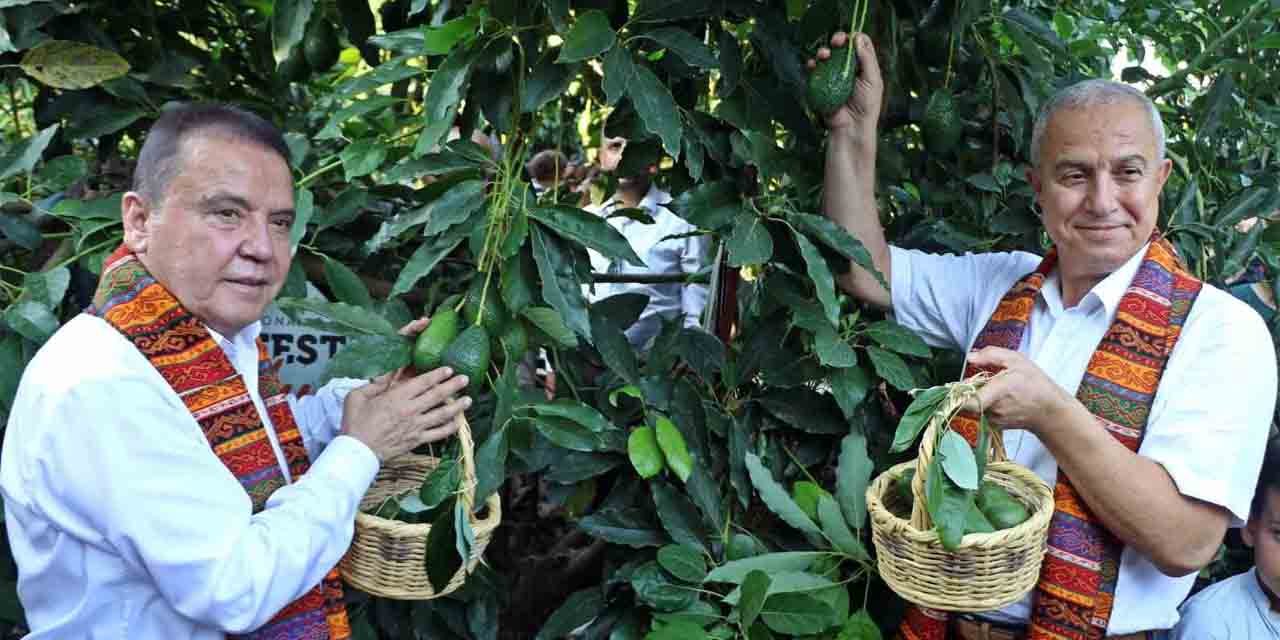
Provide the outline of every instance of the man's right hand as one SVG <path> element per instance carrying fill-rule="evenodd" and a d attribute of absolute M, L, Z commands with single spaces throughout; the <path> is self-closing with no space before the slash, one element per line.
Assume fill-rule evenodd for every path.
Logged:
<path fill-rule="evenodd" d="M 855 38 L 858 69 L 853 91 L 848 102 L 840 108 L 826 116 L 826 124 L 833 134 L 840 132 L 851 133 L 859 137 L 866 137 L 867 141 L 874 143 L 877 121 L 880 114 L 884 88 L 882 77 L 874 47 L 869 36 L 858 33 Z M 808 60 L 807 67 L 811 72 L 814 68 L 817 60 L 828 60 L 833 54 L 833 50 L 840 51 L 848 44 L 849 36 L 844 32 L 837 32 L 830 38 L 830 47 L 820 47 L 813 59 Z"/>
<path fill-rule="evenodd" d="M 471 406 L 471 399 L 465 396 L 455 399 L 455 395 L 465 389 L 468 382 L 467 376 L 453 375 L 451 368 L 443 367 L 414 377 L 405 369 L 386 374 L 351 392 L 344 402 L 342 433 L 358 439 L 372 450 L 382 462 L 410 451 L 422 444 L 444 439 L 457 431 L 456 417 Z"/>

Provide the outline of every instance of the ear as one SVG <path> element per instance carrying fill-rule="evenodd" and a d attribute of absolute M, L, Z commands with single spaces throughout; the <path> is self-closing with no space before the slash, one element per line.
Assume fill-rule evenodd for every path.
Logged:
<path fill-rule="evenodd" d="M 122 220 L 124 231 L 124 242 L 133 253 L 141 255 L 146 253 L 156 216 L 143 196 L 130 190 L 123 197 L 121 206 Z"/>
<path fill-rule="evenodd" d="M 1026 171 L 1026 178 L 1034 193 L 1033 205 L 1039 205 L 1039 202 L 1043 187 L 1044 186 L 1039 174 L 1035 167 L 1029 167 Z M 1042 206 L 1035 209 L 1038 213 L 1042 211 Z"/>
<path fill-rule="evenodd" d="M 1171 173 L 1172 166 L 1172 162 L 1168 157 L 1161 162 L 1157 172 L 1156 178 L 1158 182 L 1158 187 L 1162 189 Z"/>

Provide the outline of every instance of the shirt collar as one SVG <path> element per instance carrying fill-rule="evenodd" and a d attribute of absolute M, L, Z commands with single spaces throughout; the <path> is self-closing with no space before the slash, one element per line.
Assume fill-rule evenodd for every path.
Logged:
<path fill-rule="evenodd" d="M 1079 303 L 1083 310 L 1087 310 L 1099 304 L 1104 308 L 1108 318 L 1113 317 L 1118 307 L 1119 302 L 1129 287 L 1147 253 L 1149 243 L 1143 245 L 1128 261 L 1093 287 Z M 1050 310 L 1055 315 L 1063 309 L 1061 293 L 1060 269 L 1055 268 L 1041 289 L 1040 295 Z"/>
<path fill-rule="evenodd" d="M 671 197 L 669 193 L 657 187 L 657 185 L 651 184 L 649 189 L 646 194 L 637 204 L 637 208 L 650 212 L 671 201 Z M 611 213 L 619 204 L 618 200 L 612 196 L 601 205 L 601 210 Z"/>
<path fill-rule="evenodd" d="M 261 321 L 255 321 L 229 338 L 221 334 L 206 324 L 206 328 L 217 343 L 221 346 L 231 359 L 235 360 L 235 354 L 242 352 L 247 349 L 251 349 L 257 358 L 256 342 L 261 332 Z"/>

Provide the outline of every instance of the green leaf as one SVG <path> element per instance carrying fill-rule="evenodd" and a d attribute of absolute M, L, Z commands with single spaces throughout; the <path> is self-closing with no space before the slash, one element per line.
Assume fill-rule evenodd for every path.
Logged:
<path fill-rule="evenodd" d="M 745 455 L 745 464 L 752 483 L 767 507 L 791 526 L 813 536 L 821 536 L 821 531 L 817 526 L 792 499 L 785 489 L 775 480 L 770 472 L 753 452 Z"/>
<path fill-rule="evenodd" d="M 690 328 L 683 328 L 679 336 L 679 348 L 680 354 L 698 376 L 707 381 L 713 381 L 715 372 L 720 371 L 725 365 L 726 351 L 722 342 L 714 335 L 702 329 Z"/>
<path fill-rule="evenodd" d="M 294 298 L 279 298 L 275 302 L 278 308 L 301 325 L 345 335 L 367 334 L 372 335 L 397 336 L 397 330 L 389 321 L 372 311 L 337 302 L 333 303 L 321 300 Z"/>
<path fill-rule="evenodd" d="M 605 57 L 603 63 L 603 77 L 602 84 L 605 92 L 607 104 L 614 105 L 626 94 L 635 81 L 637 66 L 633 59 L 630 51 L 625 47 L 620 46 L 612 48 Z"/>
<path fill-rule="evenodd" d="M 25 72 L 46 85 L 61 89 L 86 89 L 125 75 L 130 69 L 128 62 L 117 53 L 81 42 L 58 40 L 47 40 L 26 51 L 19 65 Z"/>
<path fill-rule="evenodd" d="M 871 387 L 871 380 L 869 375 L 862 367 L 851 367 L 836 370 L 830 373 L 827 379 L 831 387 L 833 395 L 846 419 L 851 419 L 857 406 L 864 400 Z"/>
<path fill-rule="evenodd" d="M 878 626 L 864 608 L 851 616 L 844 622 L 841 632 L 837 635 L 836 640 L 882 640 L 882 635 Z"/>
<path fill-rule="evenodd" d="M 659 611 L 675 611 L 687 608 L 697 599 L 697 593 L 689 588 L 674 584 L 669 581 L 655 562 L 647 562 L 634 570 L 630 577 L 630 583 L 638 599 Z"/>
<path fill-rule="evenodd" d="M 32 223 L 27 218 L 17 215 L 0 215 L 0 237 L 8 238 L 23 248 L 31 251 L 37 249 L 42 241 L 43 237 L 38 227 Z M 4 199 L 0 197 L 0 204 Z"/>
<path fill-rule="evenodd" d="M 331 290 L 336 298 L 341 302 L 358 307 L 369 308 L 373 306 L 373 300 L 365 284 L 356 273 L 343 264 L 325 255 L 324 266 L 325 276 Z"/>
<path fill-rule="evenodd" d="M 462 466 L 457 458 L 447 457 L 440 462 L 423 481 L 420 487 L 418 495 L 426 509 L 432 509 L 442 504 L 457 492 L 461 483 Z"/>
<path fill-rule="evenodd" d="M 808 517 L 816 522 L 818 518 L 817 506 L 819 497 L 828 493 L 822 487 L 814 482 L 807 480 L 793 482 L 791 495 L 797 504 Z"/>
<path fill-rule="evenodd" d="M 562 317 L 556 310 L 546 307 L 532 306 L 524 309 L 521 314 L 536 327 L 543 332 L 559 345 L 564 348 L 573 348 L 577 346 L 578 341 L 574 333 L 566 326 Z"/>
<path fill-rule="evenodd" d="M 539 630 L 535 640 L 558 640 L 569 636 L 575 630 L 597 618 L 605 610 L 605 602 L 598 585 L 572 593 L 548 618 Z"/>
<path fill-rule="evenodd" d="M 729 253 L 728 263 L 732 266 L 738 267 L 750 264 L 763 264 L 769 261 L 773 254 L 773 243 L 772 238 L 764 226 L 764 222 L 760 217 L 744 212 L 739 215 L 732 232 L 725 245 Z"/>
<path fill-rule="evenodd" d="M 422 118 L 426 127 L 415 144 L 415 155 L 421 155 L 431 150 L 439 144 L 452 125 L 469 76 L 474 54 L 467 48 L 459 47 L 453 49 L 433 74 L 423 101 Z"/>
<path fill-rule="evenodd" d="M 834 585 L 831 580 L 821 575 L 805 571 L 780 571 L 769 573 L 772 580 L 767 593 L 771 596 L 780 593 L 810 592 L 815 594 Z M 724 596 L 723 603 L 730 605 L 736 605 L 740 603 L 742 592 L 742 585 Z M 825 561 L 828 563 L 836 561 L 836 554 L 829 554 Z M 820 570 L 815 567 L 813 571 Z"/>
<path fill-rule="evenodd" d="M 533 277 L 532 272 L 536 268 L 526 251 L 506 259 L 500 274 L 500 292 L 501 298 L 507 309 L 514 314 L 520 314 L 533 300 Z"/>
<path fill-rule="evenodd" d="M 747 628 L 753 625 L 768 597 L 771 580 L 768 574 L 759 570 L 752 570 L 742 582 L 740 598 L 738 603 L 739 617 L 742 627 Z"/>
<path fill-rule="evenodd" d="M 39 302 L 32 300 L 23 300 L 9 307 L 3 314 L 3 320 L 15 331 L 24 337 L 39 344 L 48 339 L 59 328 L 59 321 L 50 308 Z"/>
<path fill-rule="evenodd" d="M 660 546 L 666 542 L 666 536 L 661 531 L 654 529 L 647 510 L 635 508 L 620 510 L 602 510 L 582 518 L 578 523 L 579 527 L 592 536 L 613 543 L 637 548 L 647 546 Z"/>
<path fill-rule="evenodd" d="M 807 272 L 815 287 L 817 296 L 822 305 L 829 323 L 833 325 L 838 324 L 840 305 L 834 287 L 834 278 L 825 260 L 817 248 L 803 235 L 797 234 L 794 236 L 806 265 Z"/>
<path fill-rule="evenodd" d="M 682 133 L 682 126 L 679 110 L 669 89 L 646 65 L 636 65 L 633 84 L 627 92 L 647 130 L 658 135 L 662 141 L 663 147 L 670 156 L 677 159 L 680 153 Z"/>
<path fill-rule="evenodd" d="M 812 235 L 815 239 L 849 259 L 858 266 L 873 274 L 885 289 L 889 289 L 889 284 L 875 266 L 871 255 L 862 243 L 843 228 L 825 217 L 802 213 L 794 213 L 788 218 L 797 226 Z"/>
<path fill-rule="evenodd" d="M 704 533 L 699 514 L 696 508 L 689 499 L 667 482 L 659 479 L 650 482 L 652 495 L 659 519 L 663 528 L 676 543 L 688 545 L 703 550 L 702 538 Z"/>
<path fill-rule="evenodd" d="M 633 430 L 628 439 L 628 456 L 637 473 L 643 478 L 650 478 L 655 476 L 663 470 L 665 460 L 658 444 L 654 430 L 646 425 Z"/>
<path fill-rule="evenodd" d="M 548 481 L 560 484 L 575 484 L 603 474 L 617 467 L 622 462 L 615 454 L 576 452 L 569 451 L 563 454 L 553 467 L 549 469 L 544 477 Z"/>
<path fill-rule="evenodd" d="M 288 58 L 293 47 L 301 42 L 305 33 L 305 28 L 314 9 L 314 0 L 276 0 L 271 18 L 271 29 L 274 60 L 278 64 L 284 62 Z"/>
<path fill-rule="evenodd" d="M 614 260 L 622 260 L 641 267 L 647 266 L 635 252 L 626 238 L 600 216 L 577 208 L 565 206 L 557 206 L 532 209 L 528 212 L 528 216 L 547 226 L 562 237 L 597 251 L 604 256 Z"/>
<path fill-rule="evenodd" d="M 693 463 L 683 436 L 673 423 L 665 417 L 656 418 L 656 437 L 658 444 L 664 455 L 667 465 L 683 483 L 687 481 L 690 474 Z"/>
<path fill-rule="evenodd" d="M 707 575 L 707 567 L 706 560 L 698 548 L 684 545 L 668 545 L 659 549 L 657 555 L 657 561 L 661 567 L 680 580 L 691 583 L 701 583 Z"/>
<path fill-rule="evenodd" d="M 329 362 L 322 379 L 345 378 L 370 379 L 408 365 L 411 361 L 411 341 L 403 336 L 371 335 L 352 336 Z"/>
<path fill-rule="evenodd" d="M 29 299 L 34 300 L 51 309 L 56 309 L 61 303 L 69 287 L 71 276 L 69 268 L 65 267 L 58 267 L 49 271 L 29 273 L 25 275 L 23 284 Z"/>
<path fill-rule="evenodd" d="M 88 200 L 64 199 L 52 208 L 52 213 L 61 218 L 79 220 L 110 220 L 119 221 L 121 217 L 121 206 L 123 193 L 117 193 L 112 195 Z M 1 162 L 0 166 L 5 166 Z"/>
<path fill-rule="evenodd" d="M 1195 135 L 1200 140 L 1209 140 L 1221 126 L 1223 115 L 1235 109 L 1234 96 L 1236 85 L 1231 73 L 1220 73 L 1213 83 L 1205 98 L 1205 106 Z"/>
<path fill-rule="evenodd" d="M 127 106 L 125 107 L 107 107 L 82 120 L 72 121 L 64 131 L 64 138 L 78 140 L 102 137 L 119 131 L 129 126 L 147 114 L 146 110 L 137 106 Z"/>
<path fill-rule="evenodd" d="M 455 532 L 455 547 L 460 557 L 465 560 L 471 557 L 475 543 L 475 535 L 470 523 L 468 509 L 464 503 L 457 501 L 453 509 Z"/>
<path fill-rule="evenodd" d="M 863 530 L 867 515 L 865 496 L 875 464 L 868 455 L 866 437 L 859 431 L 853 431 L 842 439 L 837 471 L 836 494 L 840 508 L 846 520 L 856 529 Z"/>
<path fill-rule="evenodd" d="M 867 350 L 877 374 L 894 387 L 901 390 L 909 390 L 915 387 L 915 381 L 905 361 L 897 354 L 872 346 L 868 346 Z"/>
<path fill-rule="evenodd" d="M 564 324 L 576 334 L 590 341 L 591 333 L 586 304 L 574 265 L 579 258 L 564 246 L 563 241 L 535 227 L 532 231 L 534 257 L 542 283 L 542 294 L 544 299 L 558 312 Z"/>
<path fill-rule="evenodd" d="M 926 427 L 929 420 L 938 409 L 947 394 L 947 389 L 942 386 L 936 386 L 925 390 L 917 394 L 904 412 L 896 430 L 890 452 L 897 452 L 904 451 L 912 445 L 920 433 Z"/>
<path fill-rule="evenodd" d="M 462 566 L 463 558 L 459 555 L 456 542 L 457 532 L 455 525 L 456 520 L 453 508 L 442 509 L 430 526 L 426 542 L 426 570 L 428 580 L 436 592 L 442 591 Z"/>
<path fill-rule="evenodd" d="M 579 14 L 570 31 L 565 38 L 556 62 L 562 64 L 577 62 L 600 55 L 614 46 L 617 36 L 610 25 L 608 17 L 602 10 L 590 10 Z"/>
<path fill-rule="evenodd" d="M 394 298 L 411 290 L 420 279 L 430 273 L 442 258 L 450 254 L 461 242 L 464 236 L 450 233 L 434 237 L 423 242 L 414 252 L 400 271 L 389 295 Z"/>
<path fill-rule="evenodd" d="M 979 480 L 977 466 L 973 449 L 963 437 L 953 431 L 948 430 L 943 434 L 939 448 L 942 466 L 947 475 L 960 489 L 977 490 Z"/>
<path fill-rule="evenodd" d="M 421 54 L 430 55 L 443 55 L 449 53 L 459 41 L 468 40 L 475 35 L 481 23 L 479 16 L 475 15 L 465 15 L 445 22 L 439 26 L 429 27 L 422 32 L 423 37 Z"/>
<path fill-rule="evenodd" d="M 954 551 L 959 545 L 964 534 L 968 513 L 973 502 L 973 492 L 958 488 L 948 480 L 936 457 L 927 469 L 926 488 L 926 505 L 940 539 L 942 546 L 946 549 Z"/>
<path fill-rule="evenodd" d="M 826 494 L 818 497 L 818 518 L 824 533 L 836 549 L 860 561 L 869 562 L 870 558 L 862 544 L 850 529 L 841 513 L 841 509 L 834 499 Z"/>
<path fill-rule="evenodd" d="M 829 626 L 833 613 L 831 605 L 810 595 L 799 593 L 783 593 L 769 597 L 760 613 L 761 618 L 770 629 L 776 632 L 797 635 L 819 633 Z"/>
<path fill-rule="evenodd" d="M 717 88 L 717 93 L 722 96 L 729 96 L 735 91 L 739 84 L 743 64 L 741 47 L 736 36 L 732 30 L 722 30 L 718 38 L 719 51 L 719 64 L 721 71 L 721 79 L 720 84 Z"/>
<path fill-rule="evenodd" d="M 931 351 L 927 344 L 917 335 L 909 329 L 891 320 L 884 320 L 873 323 L 865 329 L 865 334 L 887 349 L 899 353 L 922 357 L 930 357 Z"/>
<path fill-rule="evenodd" d="M 1263 36 L 1257 39 L 1253 42 L 1252 47 L 1258 49 L 1280 49 L 1280 33 L 1272 33 Z"/>
<path fill-rule="evenodd" d="M 509 437 L 507 429 L 503 427 L 492 433 L 475 451 L 476 483 L 475 494 L 476 504 L 480 504 L 502 485 L 505 480 L 506 459 L 509 452 Z M 512 374 L 509 381 L 505 371 L 501 384 L 507 384 L 508 388 L 514 387 L 515 367 L 509 367 Z"/>
<path fill-rule="evenodd" d="M 1237 194 L 1221 207 L 1212 224 L 1219 229 L 1228 229 L 1245 218 L 1251 216 L 1262 214 L 1261 205 L 1270 198 L 1270 190 L 1261 186 L 1249 188 Z"/>
<path fill-rule="evenodd" d="M 781 572 L 797 572 L 806 570 L 818 559 L 830 557 L 829 552 L 809 551 L 795 551 L 791 552 L 777 552 L 730 561 L 712 570 L 703 582 L 713 582 L 741 584 L 752 570 L 760 570 L 771 575 Z"/>
<path fill-rule="evenodd" d="M 385 159 L 387 154 L 387 145 L 374 137 L 357 141 L 348 145 L 340 151 L 339 156 L 344 170 L 345 180 L 350 181 L 358 177 L 367 175 L 377 170 Z"/>
<path fill-rule="evenodd" d="M 610 421 L 592 406 L 576 401 L 565 399 L 558 399 L 550 402 L 528 405 L 519 409 L 530 411 L 537 415 L 560 418 L 572 421 L 584 427 L 593 433 L 602 433 L 616 428 Z"/>
<path fill-rule="evenodd" d="M 55 124 L 39 131 L 29 138 L 15 145 L 4 155 L 0 157 L 0 181 L 19 174 L 30 172 L 38 161 L 60 126 Z"/>
<path fill-rule="evenodd" d="M 12 407 L 15 394 L 26 362 L 24 358 L 22 346 L 22 337 L 15 333 L 0 337 L 0 420 L 5 420 Z"/>
<path fill-rule="evenodd" d="M 314 197 L 310 190 L 301 187 L 295 190 L 295 218 L 290 231 L 290 248 L 295 250 L 307 232 L 307 227 L 315 211 L 314 202 Z"/>
<path fill-rule="evenodd" d="M 606 313 L 591 312 L 590 320 L 592 339 L 604 363 L 621 378 L 629 384 L 638 384 L 640 374 L 635 351 L 627 339 L 623 330 L 616 325 Z"/>
<path fill-rule="evenodd" d="M 734 223 L 743 211 L 739 197 L 731 184 L 724 181 L 718 181 L 698 185 L 682 194 L 669 204 L 669 208 L 682 218 L 701 229 L 716 230 Z"/>
<path fill-rule="evenodd" d="M 456 184 L 427 206 L 428 216 L 423 234 L 428 237 L 441 233 L 466 220 L 485 205 L 485 183 L 480 180 L 466 180 Z"/>
<path fill-rule="evenodd" d="M 574 451 L 591 452 L 599 450 L 602 446 L 599 436 L 580 424 L 568 419 L 546 416 L 536 416 L 531 419 L 536 429 L 551 442 L 560 447 Z"/>
<path fill-rule="evenodd" d="M 674 53 L 684 60 L 686 64 L 703 69 L 711 69 L 718 66 L 718 61 L 708 47 L 700 40 L 686 30 L 673 27 L 664 27 L 648 32 L 638 34 L 636 38 L 643 38 L 651 40 Z"/>

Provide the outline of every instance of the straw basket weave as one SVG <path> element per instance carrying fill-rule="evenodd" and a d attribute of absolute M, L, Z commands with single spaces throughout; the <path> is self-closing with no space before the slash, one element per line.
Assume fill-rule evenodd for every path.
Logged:
<path fill-rule="evenodd" d="M 1014 527 L 989 533 L 972 533 L 964 535 L 956 551 L 945 550 L 925 508 L 924 484 L 937 433 L 951 412 L 931 420 L 922 439 L 918 459 L 894 466 L 877 477 L 868 488 L 866 497 L 880 576 L 899 595 L 910 602 L 934 609 L 958 612 L 989 611 L 1018 601 L 1036 585 L 1046 546 L 1048 527 L 1054 508 L 1053 494 L 1047 484 L 1027 468 L 1008 461 L 999 429 L 991 429 L 992 450 L 984 478 L 999 485 L 1030 511 L 1030 518 Z M 894 514 L 907 510 L 894 486 L 906 470 L 913 467 L 917 470 L 912 482 L 913 501 L 910 521 Z"/>
<path fill-rule="evenodd" d="M 478 564 L 501 519 L 500 501 L 496 493 L 487 500 L 482 520 L 474 511 L 475 466 L 473 457 L 474 445 L 468 423 L 460 413 L 457 435 L 460 444 L 463 473 L 459 498 L 469 511 L 475 539 L 470 557 L 440 592 L 435 591 L 427 577 L 425 556 L 430 525 L 407 523 L 372 515 L 365 511 L 373 511 L 386 500 L 418 489 L 424 479 L 439 463 L 438 458 L 408 453 L 385 463 L 362 501 L 357 515 L 352 545 L 340 563 L 340 572 L 347 583 L 372 595 L 399 600 L 427 600 L 445 595 L 461 587 L 467 576 Z"/>

